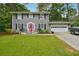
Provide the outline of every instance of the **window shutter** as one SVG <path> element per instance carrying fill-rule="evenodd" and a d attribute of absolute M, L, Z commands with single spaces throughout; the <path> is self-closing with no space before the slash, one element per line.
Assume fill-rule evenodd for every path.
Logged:
<path fill-rule="evenodd" d="M 17 18 L 17 14 L 15 14 L 16 20 Z"/>
<path fill-rule="evenodd" d="M 15 26 L 17 31 L 17 24 Z"/>

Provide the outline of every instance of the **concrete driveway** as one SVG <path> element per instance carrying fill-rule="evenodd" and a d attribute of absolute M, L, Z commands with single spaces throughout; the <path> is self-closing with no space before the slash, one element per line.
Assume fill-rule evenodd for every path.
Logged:
<path fill-rule="evenodd" d="M 73 35 L 69 33 L 65 32 L 67 33 L 55 33 L 55 35 L 59 38 L 64 41 L 72 47 L 77 50 L 79 50 L 79 36 L 77 35 Z"/>

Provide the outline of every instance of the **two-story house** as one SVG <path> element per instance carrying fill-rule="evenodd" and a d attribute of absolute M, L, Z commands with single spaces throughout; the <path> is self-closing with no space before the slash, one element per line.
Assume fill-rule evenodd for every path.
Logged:
<path fill-rule="evenodd" d="M 12 16 L 12 32 L 20 32 L 33 33 L 38 31 L 38 29 L 41 29 L 39 28 L 49 30 L 49 23 L 48 25 L 49 21 L 49 13 L 47 12 L 11 12 Z"/>

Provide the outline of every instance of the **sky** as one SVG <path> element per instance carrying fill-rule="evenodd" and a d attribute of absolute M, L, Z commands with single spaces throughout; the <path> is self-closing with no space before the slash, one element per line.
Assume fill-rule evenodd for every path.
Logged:
<path fill-rule="evenodd" d="M 32 12 L 37 12 L 37 8 L 36 10 L 37 4 L 35 3 L 30 3 L 25 6 Z M 77 4 L 75 3 L 71 4 L 73 5 L 73 7 L 77 9 Z"/>
<path fill-rule="evenodd" d="M 37 11 L 36 6 L 37 8 L 37 4 L 35 3 L 30 3 L 25 6 L 32 12 L 36 12 Z"/>

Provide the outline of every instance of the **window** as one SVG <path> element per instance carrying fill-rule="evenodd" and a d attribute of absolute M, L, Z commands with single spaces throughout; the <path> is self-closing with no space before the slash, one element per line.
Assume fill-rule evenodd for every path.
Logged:
<path fill-rule="evenodd" d="M 29 15 L 29 18 L 33 18 L 33 15 Z"/>
<path fill-rule="evenodd" d="M 29 18 L 29 14 L 27 14 L 27 18 Z"/>
<path fill-rule="evenodd" d="M 44 15 L 40 15 L 39 13 L 38 18 L 40 19 L 44 19 Z"/>
<path fill-rule="evenodd" d="M 33 19 L 35 16 L 35 14 L 33 14 Z"/>
<path fill-rule="evenodd" d="M 17 17 L 17 19 L 21 20 L 22 19 L 22 15 L 20 14 L 18 14 Z"/>
<path fill-rule="evenodd" d="M 43 24 L 41 24 L 41 28 L 43 28 Z"/>
<path fill-rule="evenodd" d="M 42 28 L 40 29 L 46 29 L 46 24 L 38 24 L 38 29 Z"/>
<path fill-rule="evenodd" d="M 43 19 L 44 19 L 44 15 L 40 15 L 40 18 Z"/>
<path fill-rule="evenodd" d="M 44 29 L 46 29 L 46 24 L 44 24 Z"/>

